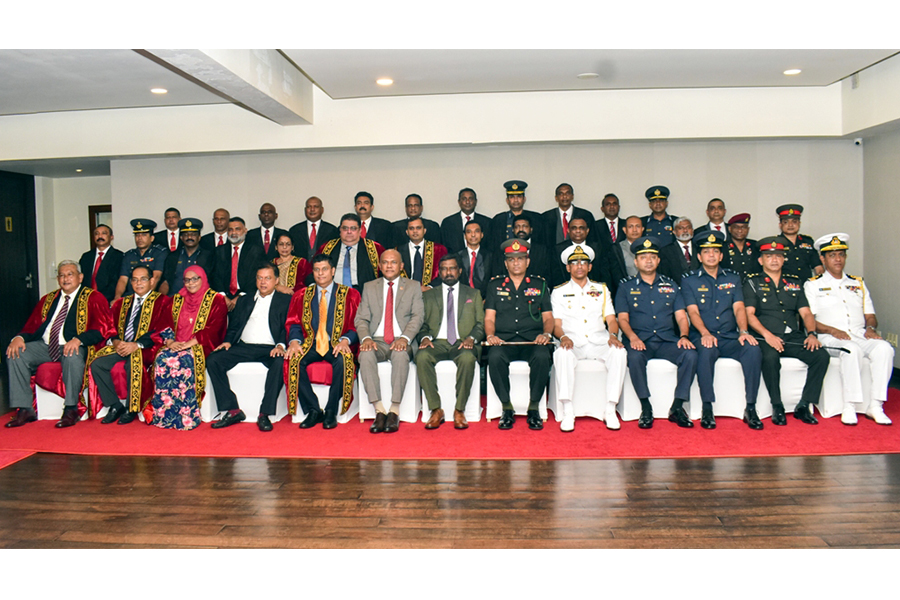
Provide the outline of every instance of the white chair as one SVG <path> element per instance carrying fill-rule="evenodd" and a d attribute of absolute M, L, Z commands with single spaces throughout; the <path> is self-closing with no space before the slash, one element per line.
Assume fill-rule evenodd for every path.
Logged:
<path fill-rule="evenodd" d="M 37 407 L 37 416 L 39 420 L 59 420 L 62 416 L 65 406 L 65 399 L 54 392 L 35 385 L 35 395 Z M 88 420 L 88 412 L 86 411 L 80 420 Z M 86 390 L 84 395 L 86 398 Z"/>
<path fill-rule="evenodd" d="M 509 368 L 510 390 L 510 399 L 516 415 L 526 415 L 530 398 L 529 378 L 530 369 L 527 361 L 511 361 Z M 502 404 L 493 386 L 493 382 L 489 381 L 487 388 L 486 417 L 488 421 L 502 416 Z M 547 394 L 545 389 L 539 405 L 539 412 L 542 420 L 547 421 Z"/>
<path fill-rule="evenodd" d="M 247 362 L 238 364 L 227 372 L 230 387 L 237 397 L 239 407 L 245 414 L 249 422 L 254 422 L 258 414 L 264 393 L 266 378 L 269 370 L 261 363 L 257 362 Z M 211 422 L 219 412 L 217 405 L 214 389 L 207 371 L 206 380 L 206 393 L 201 405 L 201 420 L 205 422 Z M 270 421 L 274 423 L 285 417 L 288 413 L 286 392 L 283 387 L 276 402 L 276 414 L 270 417 Z"/>
<path fill-rule="evenodd" d="M 647 365 L 647 378 L 650 395 L 650 401 L 655 419 L 666 419 L 674 398 L 674 392 L 677 382 L 677 365 L 663 359 L 650 359 Z M 634 389 L 629 372 L 626 376 L 623 392 L 623 397 L 618 406 L 619 414 L 624 421 L 636 420 L 640 417 L 641 409 L 640 401 Z M 691 420 L 696 420 L 700 418 L 702 413 L 702 404 L 699 398 L 699 390 L 695 377 L 691 387 L 689 402 L 683 406 Z"/>
<path fill-rule="evenodd" d="M 608 373 L 604 362 L 597 360 L 578 360 L 575 369 L 575 385 L 573 394 L 572 403 L 576 417 L 591 417 L 603 421 L 608 400 L 605 395 L 607 377 Z M 556 382 L 556 370 L 552 369 L 550 378 L 548 407 L 554 414 L 555 420 L 560 421 Z M 621 396 L 617 401 L 621 400 Z"/>
<path fill-rule="evenodd" d="M 739 361 L 729 358 L 719 358 L 716 362 L 715 369 L 714 388 L 716 401 L 713 405 L 713 412 L 716 417 L 729 417 L 742 419 L 746 406 L 745 382 L 741 365 Z M 697 385 L 697 394 L 695 398 L 692 390 L 692 404 L 696 403 L 700 405 L 702 415 L 702 401 L 699 394 L 699 385 Z"/>
<path fill-rule="evenodd" d="M 421 411 L 421 391 L 418 384 L 416 369 L 414 363 L 410 362 L 409 374 L 401 400 L 399 417 L 402 422 L 412 423 L 416 422 Z M 385 409 L 389 409 L 391 402 L 391 363 L 387 361 L 377 363 L 381 392 L 381 398 Z M 359 417 L 361 421 L 375 418 L 375 409 L 371 403 L 363 385 L 358 382 L 359 412 Z"/>
<path fill-rule="evenodd" d="M 803 362 L 795 358 L 782 358 L 780 384 L 782 399 L 786 413 L 793 412 L 802 394 L 802 390 L 806 380 L 807 368 Z M 826 418 L 840 415 L 843 409 L 843 388 L 840 370 L 840 360 L 836 358 L 831 358 L 823 383 L 822 390 L 817 408 L 819 413 Z M 862 373 L 864 402 L 857 408 L 857 412 L 865 412 L 871 401 L 871 386 L 869 361 L 864 359 Z M 768 417 L 772 415 L 771 400 L 767 390 L 763 382 L 760 389 L 757 411 L 761 418 Z"/>
<path fill-rule="evenodd" d="M 451 360 L 443 360 L 436 363 L 435 368 L 439 395 L 441 399 L 441 407 L 444 411 L 446 420 L 452 421 L 456 403 L 456 378 L 457 368 L 455 363 Z M 464 412 L 467 422 L 480 422 L 482 410 L 480 403 L 480 366 L 476 363 L 475 375 Z M 430 417 L 431 412 L 428 408 L 427 401 L 422 397 L 422 423 L 426 422 Z"/>
<path fill-rule="evenodd" d="M 338 413 L 337 420 L 339 424 L 347 423 L 359 413 L 359 391 L 358 382 L 354 380 L 353 391 L 353 398 L 347 412 L 343 414 Z M 324 411 L 327 404 L 330 390 L 330 385 L 311 383 L 311 387 L 318 401 L 320 409 Z M 306 413 L 303 413 L 298 401 L 297 408 L 297 412 L 292 418 L 292 423 L 301 423 L 306 417 Z"/>

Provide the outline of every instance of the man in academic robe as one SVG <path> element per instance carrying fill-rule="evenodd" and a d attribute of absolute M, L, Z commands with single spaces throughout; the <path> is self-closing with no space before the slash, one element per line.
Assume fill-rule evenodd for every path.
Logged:
<path fill-rule="evenodd" d="M 318 254 L 318 249 L 328 241 L 339 237 L 338 229 L 332 224 L 323 220 L 324 209 L 322 201 L 315 195 L 306 200 L 304 211 L 306 220 L 296 224 L 290 228 L 289 232 L 294 245 L 293 255 L 306 259 L 311 262 L 313 257 Z"/>
<path fill-rule="evenodd" d="M 355 210 L 360 220 L 360 237 L 373 241 L 381 245 L 385 249 L 390 249 L 396 247 L 396 242 L 394 239 L 394 227 L 390 221 L 373 216 L 372 214 L 374 207 L 374 199 L 371 194 L 365 191 L 359 191 L 354 198 L 354 204 Z"/>
<path fill-rule="evenodd" d="M 121 266 L 123 253 L 111 245 L 114 239 L 112 229 L 107 225 L 98 225 L 93 232 L 94 248 L 84 253 L 81 257 L 79 263 L 84 278 L 82 282 L 84 286 L 97 290 L 110 302 L 113 300 Z"/>
<path fill-rule="evenodd" d="M 491 219 L 485 215 L 474 212 L 477 205 L 477 197 L 475 191 L 470 188 L 463 188 L 458 195 L 458 203 L 461 210 L 445 217 L 441 223 L 441 242 L 447 249 L 449 253 L 457 253 L 466 247 L 465 228 L 469 223 L 474 222 L 479 223 L 482 234 L 482 238 L 491 239 L 490 233 Z"/>
<path fill-rule="evenodd" d="M 139 265 L 131 273 L 131 284 L 135 293 L 119 299 L 112 305 L 112 318 L 117 331 L 87 366 L 92 384 L 89 388 L 90 400 L 96 407 L 99 401 L 110 410 L 100 423 L 107 424 L 117 421 L 121 424 L 131 423 L 145 407 L 152 396 L 154 387 L 152 369 L 154 358 L 164 342 L 160 334 L 167 328 L 174 329 L 171 298 L 152 290 L 152 278 L 149 268 Z M 123 361 L 128 385 L 127 405 L 122 404 L 114 387 L 112 371 L 113 367 Z"/>
<path fill-rule="evenodd" d="M 447 252 L 444 246 L 426 239 L 427 232 L 424 221 L 419 217 L 414 217 L 409 220 L 403 236 L 404 243 L 399 244 L 397 249 L 400 253 L 403 264 L 407 266 L 401 274 L 420 283 L 423 291 L 439 280 L 438 265 Z"/>
<path fill-rule="evenodd" d="M 261 246 L 256 246 L 246 243 L 247 232 L 244 220 L 239 217 L 233 217 L 229 222 L 229 243 L 216 249 L 211 287 L 218 292 L 224 295 L 229 312 L 234 309 L 238 297 L 245 294 L 253 294 L 256 290 L 256 271 L 261 263 L 266 262 Z"/>
<path fill-rule="evenodd" d="M 5 427 L 18 427 L 38 419 L 33 407 L 34 400 L 30 380 L 41 364 L 48 362 L 60 362 L 62 366 L 62 382 L 64 387 L 65 407 L 62 418 L 55 426 L 62 428 L 74 425 L 86 408 L 82 394 L 86 382 L 85 364 L 114 332 L 107 301 L 99 292 L 82 285 L 83 277 L 78 264 L 69 260 L 59 262 L 57 278 L 60 288 L 42 297 L 32 312 L 24 327 L 10 342 L 6 352 L 10 390 L 10 406 L 17 412 Z"/>
<path fill-rule="evenodd" d="M 573 219 L 579 218 L 584 220 L 590 234 L 590 241 L 594 241 L 595 236 L 593 232 L 595 219 L 590 211 L 573 205 L 574 191 L 571 185 L 567 183 L 562 183 L 555 189 L 555 200 L 558 206 L 541 214 L 543 221 L 543 229 L 545 233 L 545 242 L 552 247 L 570 240 L 569 231 L 570 224 Z"/>
<path fill-rule="evenodd" d="M 361 237 L 361 221 L 359 215 L 348 213 L 341 217 L 339 233 L 340 238 L 329 240 L 320 248 L 320 252 L 331 257 L 332 263 L 336 265 L 335 279 L 338 283 L 352 287 L 359 291 L 366 282 L 376 279 L 379 275 L 379 258 L 385 249 L 375 241 Z"/>
<path fill-rule="evenodd" d="M 298 403 L 306 417 L 299 427 L 306 430 L 322 422 L 324 430 L 337 427 L 337 416 L 346 412 L 351 404 L 355 369 L 354 357 L 358 347 L 358 338 L 355 328 L 355 319 L 360 300 L 360 293 L 353 288 L 337 283 L 334 279 L 336 271 L 334 262 L 328 255 L 320 254 L 313 258 L 312 266 L 314 283 L 292 297 L 287 319 L 289 344 L 284 365 L 284 374 L 290 413 L 295 415 Z M 332 365 L 332 381 L 326 406 L 323 412 L 312 389 L 307 370 L 308 365 L 322 361 Z"/>
<path fill-rule="evenodd" d="M 398 248 L 402 246 L 407 236 L 406 231 L 409 221 L 415 218 L 420 218 L 425 228 L 425 240 L 433 242 L 437 244 L 441 244 L 441 237 L 440 224 L 435 221 L 426 218 L 422 216 L 423 210 L 423 201 L 420 195 L 415 193 L 407 196 L 405 200 L 405 206 L 406 218 L 393 222 L 394 232 L 394 241 Z"/>
<path fill-rule="evenodd" d="M 271 261 L 278 256 L 276 245 L 278 240 L 281 235 L 289 235 L 289 231 L 275 227 L 275 223 L 278 217 L 277 209 L 270 203 L 265 203 L 261 205 L 258 217 L 261 226 L 247 231 L 246 241 L 248 245 L 259 247 L 267 261 Z"/>

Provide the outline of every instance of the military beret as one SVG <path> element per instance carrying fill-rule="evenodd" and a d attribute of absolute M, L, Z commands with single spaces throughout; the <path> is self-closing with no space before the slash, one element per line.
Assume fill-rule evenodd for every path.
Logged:
<path fill-rule="evenodd" d="M 751 217 L 750 213 L 741 213 L 735 215 L 727 221 L 727 225 L 730 226 L 736 224 L 749 224 Z"/>

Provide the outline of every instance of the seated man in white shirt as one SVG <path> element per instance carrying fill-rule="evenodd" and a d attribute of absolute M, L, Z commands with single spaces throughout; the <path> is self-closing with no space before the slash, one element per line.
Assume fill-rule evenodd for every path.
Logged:
<path fill-rule="evenodd" d="M 828 350 L 829 354 L 840 357 L 844 404 L 841 420 L 846 425 L 857 425 L 856 407 L 863 403 L 861 378 L 861 359 L 866 356 L 871 362 L 871 381 L 872 401 L 865 415 L 880 425 L 889 425 L 893 422 L 884 413 L 882 405 L 887 398 L 887 388 L 893 369 L 894 349 L 877 334 L 878 323 L 871 297 L 862 277 L 851 276 L 844 273 L 849 237 L 846 233 L 833 233 L 820 238 L 813 244 L 820 253 L 825 272 L 807 281 L 804 285 L 805 294 L 816 321 L 816 330 L 823 346 L 846 348 L 849 352 Z"/>

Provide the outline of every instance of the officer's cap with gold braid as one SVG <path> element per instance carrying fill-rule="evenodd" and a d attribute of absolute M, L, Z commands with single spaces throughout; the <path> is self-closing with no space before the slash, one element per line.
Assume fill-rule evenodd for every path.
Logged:
<path fill-rule="evenodd" d="M 593 249 L 586 245 L 578 244 L 574 244 L 562 251 L 561 256 L 561 261 L 565 264 L 577 261 L 585 261 L 592 262 L 595 257 L 595 253 Z"/>
<path fill-rule="evenodd" d="M 199 232 L 203 229 L 203 224 L 201 220 L 194 218 L 186 218 L 179 220 L 178 225 L 180 232 Z"/>
<path fill-rule="evenodd" d="M 780 219 L 791 218 L 799 219 L 801 217 L 803 210 L 803 206 L 798 204 L 787 204 L 777 207 L 776 212 Z"/>
<path fill-rule="evenodd" d="M 783 254 L 785 251 L 785 240 L 780 236 L 770 236 L 760 240 L 758 243 L 760 252 L 763 253 L 779 253 Z"/>
<path fill-rule="evenodd" d="M 157 225 L 156 222 L 148 219 L 133 219 L 130 223 L 132 227 L 134 234 L 143 233 L 148 233 L 152 234 Z"/>
<path fill-rule="evenodd" d="M 653 240 L 647 237 L 641 237 L 633 242 L 631 246 L 631 250 L 634 255 L 649 253 L 658 254 L 659 250 L 658 244 Z"/>
<path fill-rule="evenodd" d="M 823 254 L 830 251 L 839 250 L 847 250 L 848 248 L 849 235 L 845 233 L 840 232 L 826 235 L 821 237 L 815 241 L 814 246 L 816 250 Z"/>
<path fill-rule="evenodd" d="M 528 184 L 526 182 L 519 180 L 511 180 L 504 183 L 507 195 L 519 195 L 524 194 L 524 190 L 526 189 Z"/>
<path fill-rule="evenodd" d="M 670 194 L 669 188 L 665 186 L 654 186 L 646 190 L 645 195 L 648 201 L 659 200 L 667 200 Z"/>
<path fill-rule="evenodd" d="M 527 256 L 530 248 L 530 244 L 527 241 L 514 238 L 502 243 L 500 248 L 503 253 L 505 258 L 513 256 Z"/>
<path fill-rule="evenodd" d="M 725 240 L 725 234 L 719 231 L 712 230 L 700 232 L 694 235 L 693 240 L 694 245 L 701 249 L 706 248 L 722 248 Z"/>

